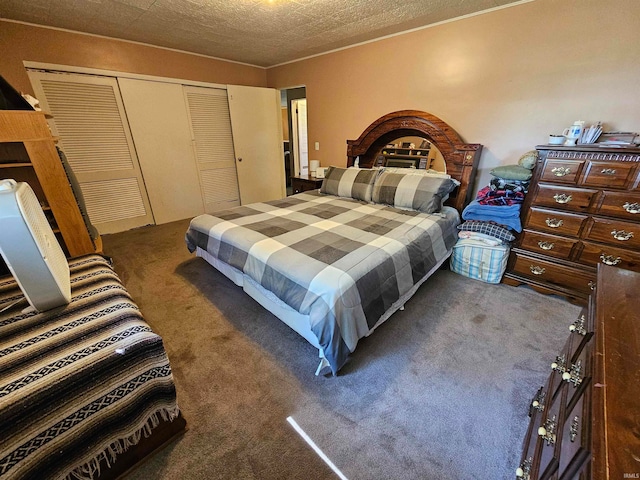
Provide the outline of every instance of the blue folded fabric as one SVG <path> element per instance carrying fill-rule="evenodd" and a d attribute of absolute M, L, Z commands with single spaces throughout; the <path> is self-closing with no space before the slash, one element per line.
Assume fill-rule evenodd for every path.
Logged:
<path fill-rule="evenodd" d="M 508 206 L 481 205 L 477 200 L 473 200 L 463 211 L 462 216 L 463 220 L 471 220 L 492 221 L 506 226 L 517 232 L 521 232 L 522 228 L 520 218 L 520 210 L 521 204 L 516 204 Z"/>

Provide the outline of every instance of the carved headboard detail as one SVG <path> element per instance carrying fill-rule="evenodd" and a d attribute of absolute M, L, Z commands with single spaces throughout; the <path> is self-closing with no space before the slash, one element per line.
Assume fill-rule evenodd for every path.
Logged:
<path fill-rule="evenodd" d="M 425 112 L 414 110 L 402 110 L 385 115 L 377 120 L 367 127 L 357 140 L 347 140 L 347 166 L 353 166 L 356 157 L 359 157 L 359 167 L 370 167 L 374 164 L 376 157 L 387 144 L 401 137 L 416 136 L 425 138 L 439 150 L 445 161 L 448 174 L 461 182 L 460 186 L 450 197 L 447 203 L 461 212 L 471 200 L 473 184 L 480 155 L 483 145 L 464 143 L 458 134 L 446 123 L 437 117 Z"/>

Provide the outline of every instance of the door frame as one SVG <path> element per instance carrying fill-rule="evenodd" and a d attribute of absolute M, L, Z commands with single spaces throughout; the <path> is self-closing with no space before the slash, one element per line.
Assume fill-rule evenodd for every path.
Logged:
<path fill-rule="evenodd" d="M 297 164 L 297 155 L 294 148 L 292 148 L 293 138 L 293 128 L 291 106 L 292 100 L 306 98 L 306 86 L 303 85 L 289 88 L 281 89 L 285 91 L 286 97 L 288 121 L 290 144 L 290 171 L 294 175 L 296 175 L 295 165 Z"/>

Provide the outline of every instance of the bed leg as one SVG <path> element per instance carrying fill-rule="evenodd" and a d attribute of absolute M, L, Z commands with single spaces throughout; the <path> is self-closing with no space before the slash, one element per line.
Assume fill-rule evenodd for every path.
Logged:
<path fill-rule="evenodd" d="M 322 357 L 320 362 L 316 370 L 315 375 L 318 376 L 323 368 L 330 365 L 329 364 L 329 363 L 325 357 Z"/>

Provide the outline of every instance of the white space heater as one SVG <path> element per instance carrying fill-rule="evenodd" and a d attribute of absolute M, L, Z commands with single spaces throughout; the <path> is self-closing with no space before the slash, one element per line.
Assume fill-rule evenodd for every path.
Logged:
<path fill-rule="evenodd" d="M 71 300 L 69 267 L 64 254 L 43 212 L 35 194 L 28 184 L 9 179 L 0 181 L 0 253 L 20 287 L 30 305 L 38 311 L 42 311 L 68 304 Z"/>

